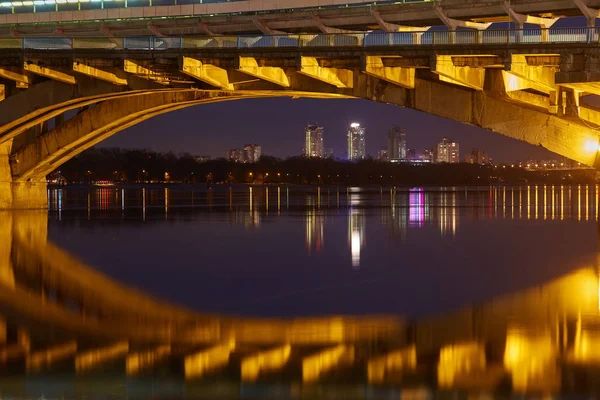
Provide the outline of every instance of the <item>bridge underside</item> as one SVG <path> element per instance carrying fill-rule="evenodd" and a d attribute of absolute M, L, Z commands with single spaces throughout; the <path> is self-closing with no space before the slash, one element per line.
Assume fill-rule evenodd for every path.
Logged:
<path fill-rule="evenodd" d="M 277 53 L 249 54 L 232 54 L 225 51 L 180 54 L 167 52 L 158 55 L 120 54 L 103 59 L 56 52 L 49 59 L 47 53 L 29 58 L 19 53 L 0 66 L 0 94 L 6 98 L 0 102 L 0 208 L 38 208 L 46 206 L 45 176 L 67 160 L 116 133 L 148 118 L 187 107 L 221 101 L 268 97 L 361 98 L 410 108 L 486 129 L 539 146 L 587 165 L 598 167 L 600 112 L 586 103 L 586 96 L 600 94 L 600 71 L 594 61 L 600 53 L 588 47 L 561 53 L 558 49 L 521 49 L 522 54 L 497 49 L 475 54 L 470 50 L 460 54 L 457 49 L 420 51 L 411 50 L 410 55 L 398 56 L 402 52 L 316 51 L 306 54 L 280 48 Z"/>

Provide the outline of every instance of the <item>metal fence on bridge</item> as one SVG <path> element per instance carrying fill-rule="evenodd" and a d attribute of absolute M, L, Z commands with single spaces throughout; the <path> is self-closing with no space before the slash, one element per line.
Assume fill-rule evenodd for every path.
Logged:
<path fill-rule="evenodd" d="M 196 48 L 255 48 L 358 47 L 413 46 L 458 45 L 492 45 L 570 43 L 598 43 L 600 27 L 592 28 L 573 28 L 509 30 L 476 30 L 401 32 L 389 32 L 374 31 L 361 33 L 327 34 L 250 35 L 232 36 L 149 37 L 83 37 L 79 38 L 51 37 L 0 38 L 0 49 L 73 50 L 77 49 L 158 50 Z"/>

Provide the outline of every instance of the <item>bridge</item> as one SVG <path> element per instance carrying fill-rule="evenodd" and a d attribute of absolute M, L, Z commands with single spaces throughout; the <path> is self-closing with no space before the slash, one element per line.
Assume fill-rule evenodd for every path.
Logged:
<path fill-rule="evenodd" d="M 599 32 L 594 23 L 599 11 L 581 0 L 504 3 L 461 2 L 449 0 L 441 3 L 417 2 L 349 7 L 333 6 L 318 11 L 292 11 L 283 3 L 264 15 L 279 18 L 289 29 L 281 32 L 278 25 L 256 17 L 258 10 L 228 14 L 225 26 L 213 25 L 200 37 L 196 31 L 167 31 L 152 25 L 153 36 L 128 36 L 123 33 L 139 34 L 139 30 L 112 31 L 83 23 L 86 29 L 47 31 L 48 24 L 19 25 L 0 38 L 0 208 L 47 208 L 46 175 L 67 160 L 117 132 L 149 118 L 186 107 L 220 101 L 271 97 L 360 98 L 406 107 L 480 127 L 545 148 L 586 165 L 598 168 L 600 116 L 592 98 L 600 93 Z M 588 27 L 570 28 L 553 27 L 558 18 L 578 13 L 588 17 Z M 515 29 L 490 29 L 491 21 L 508 20 L 501 13 L 509 15 Z M 40 17 L 45 13 L 22 13 L 11 3 L 12 14 L 4 14 L 7 18 Z M 398 23 L 437 23 L 446 24 L 444 31 Z M 207 7 L 239 7 L 243 2 L 206 4 Z M 306 27 L 296 12 L 312 14 Z M 340 25 L 328 13 L 355 24 Z M 370 20 L 350 17 L 368 11 Z M 237 18 L 252 18 L 253 29 Z M 231 35 L 232 27 L 239 27 L 244 34 Z M 181 36 L 170 36 L 172 32 L 186 33 Z M 102 29 L 103 35 L 90 33 Z"/>
<path fill-rule="evenodd" d="M 215 382 L 227 382 L 234 388 L 273 383 L 299 388 L 306 394 L 326 383 L 361 388 L 359 398 L 380 387 L 430 387 L 443 389 L 506 390 L 549 393 L 558 391 L 589 390 L 584 378 L 599 368 L 600 315 L 598 307 L 599 275 L 595 266 L 587 266 L 545 284 L 442 315 L 409 320 L 394 316 L 332 317 L 281 319 L 242 318 L 201 313 L 161 301 L 100 274 L 47 239 L 47 212 L 0 212 L 0 287 L 0 366 L 7 381 L 0 379 L 0 389 L 6 395 L 31 387 L 36 381 L 47 396 L 54 386 L 53 378 L 67 384 L 93 378 L 116 380 L 120 384 L 156 375 L 189 389 Z M 15 382 L 24 382 L 23 388 L 15 388 Z"/>

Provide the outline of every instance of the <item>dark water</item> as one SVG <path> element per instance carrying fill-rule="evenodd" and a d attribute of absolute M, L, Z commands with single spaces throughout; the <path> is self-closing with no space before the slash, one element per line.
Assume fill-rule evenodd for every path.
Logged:
<path fill-rule="evenodd" d="M 598 253 L 598 200 L 594 186 L 564 186 L 400 189 L 387 188 L 287 187 L 214 187 L 207 191 L 204 187 L 157 187 L 57 189 L 50 191 L 49 237 L 56 243 L 112 277 L 160 297 L 201 311 L 253 316 L 287 316 L 388 313 L 415 316 L 437 314 L 545 282 L 594 261 Z"/>
<path fill-rule="evenodd" d="M 454 399 L 540 397 L 587 398 L 600 394 L 600 343 L 599 192 L 597 186 L 548 186 L 453 188 L 370 188 L 259 186 L 168 186 L 50 188 L 50 211 L 0 213 L 0 397 L 20 399 L 362 399 Z"/>

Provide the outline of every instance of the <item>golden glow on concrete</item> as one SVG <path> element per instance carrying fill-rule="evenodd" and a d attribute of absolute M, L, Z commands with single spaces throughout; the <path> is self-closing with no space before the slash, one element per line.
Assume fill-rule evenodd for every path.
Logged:
<path fill-rule="evenodd" d="M 171 354 L 171 345 L 161 345 L 154 349 L 146 351 L 129 354 L 126 359 L 126 371 L 127 375 L 134 375 L 146 369 L 153 367 L 157 363 L 168 358 Z"/>
<path fill-rule="evenodd" d="M 243 359 L 241 365 L 241 376 L 243 381 L 253 381 L 257 380 L 261 372 L 275 371 L 280 369 L 286 365 L 290 357 L 291 351 L 291 345 L 286 345 L 252 355 Z"/>
<path fill-rule="evenodd" d="M 0 101 L 4 100 L 6 95 L 6 86 L 4 84 L 0 84 Z"/>
<path fill-rule="evenodd" d="M 28 355 L 26 363 L 26 367 L 28 372 L 38 371 L 45 367 L 51 366 L 53 364 L 75 355 L 77 348 L 77 344 L 74 340 L 64 344 L 51 347 L 45 350 L 35 352 Z"/>
<path fill-rule="evenodd" d="M 301 62 L 300 69 L 298 72 L 305 75 L 320 81 L 334 86 L 338 88 L 352 88 L 354 75 L 353 71 L 349 69 L 334 68 L 326 67 L 321 67 L 319 61 L 316 57 L 307 57 L 301 56 Z"/>
<path fill-rule="evenodd" d="M 123 356 L 129 351 L 129 344 L 126 340 L 113 345 L 88 351 L 77 355 L 75 361 L 76 373 L 87 371 L 107 362 L 114 360 Z"/>
<path fill-rule="evenodd" d="M 74 85 L 77 82 L 76 78 L 73 74 L 56 69 L 37 65 L 37 61 L 33 60 L 26 60 L 23 65 L 23 69 L 34 74 L 49 78 L 55 80 L 65 83 Z"/>
<path fill-rule="evenodd" d="M 557 90 L 555 82 L 555 74 L 558 70 L 558 66 L 551 65 L 550 60 L 547 65 L 543 62 L 545 58 L 551 59 L 557 54 L 524 55 L 526 54 L 511 54 L 510 73 L 514 75 L 530 82 L 530 87 L 537 90 L 547 93 L 554 90 Z M 540 59 L 542 65 L 531 65 L 530 63 L 534 57 Z"/>
<path fill-rule="evenodd" d="M 184 364 L 185 375 L 186 379 L 199 378 L 209 372 L 222 367 L 228 364 L 230 355 L 236 346 L 235 340 L 231 339 L 226 343 L 214 346 L 210 348 L 185 357 Z"/>
<path fill-rule="evenodd" d="M 486 361 L 485 348 L 484 344 L 475 342 L 468 343 L 449 345 L 442 348 L 440 352 L 440 357 L 438 365 L 438 384 L 442 387 L 452 387 L 460 376 L 465 376 L 477 372 L 485 370 L 486 366 Z"/>
<path fill-rule="evenodd" d="M 86 65 L 86 60 L 75 60 L 73 63 L 73 69 L 74 71 L 91 77 L 100 80 L 119 86 L 124 86 L 128 84 L 127 79 L 123 78 L 116 72 L 111 72 L 110 68 L 104 69 L 99 68 L 90 65 Z"/>
<path fill-rule="evenodd" d="M 211 64 L 204 63 L 200 60 L 194 58 L 183 56 L 181 62 L 181 72 L 191 77 L 199 80 L 213 86 L 226 90 L 234 90 L 234 86 L 230 83 L 227 70 Z"/>
<path fill-rule="evenodd" d="M 385 67 L 382 57 L 376 56 L 365 56 L 365 68 L 364 72 L 367 74 L 405 88 L 412 89 L 415 87 L 415 68 L 399 67 L 394 66 L 392 67 Z"/>
<path fill-rule="evenodd" d="M 124 71 L 135 75 L 142 78 L 165 85 L 167 85 L 171 82 L 164 72 L 160 72 L 153 69 L 152 68 L 149 61 L 145 60 L 136 60 L 124 59 Z"/>
<path fill-rule="evenodd" d="M 435 60 L 435 68 L 432 72 L 438 74 L 441 81 L 463 86 L 478 90 L 483 90 L 485 74 L 485 69 L 476 67 L 464 66 L 455 66 L 452 55 L 436 55 Z"/>
<path fill-rule="evenodd" d="M 535 333 L 530 333 L 518 328 L 513 328 L 509 327 L 507 333 L 506 344 L 504 356 L 504 366 L 511 373 L 514 390 L 520 392 L 531 390 L 556 390 L 560 388 L 561 384 L 560 372 L 556 360 L 556 343 L 549 332 Z"/>
<path fill-rule="evenodd" d="M 395 370 L 406 371 L 415 369 L 417 361 L 416 352 L 416 346 L 414 345 L 404 349 L 394 351 L 379 357 L 369 360 L 367 368 L 368 380 L 369 383 L 383 383 L 387 372 Z"/>
<path fill-rule="evenodd" d="M 18 68 L 4 67 L 0 67 L 0 78 L 2 78 L 16 82 L 21 86 L 17 87 L 26 88 L 33 83 L 33 78 L 31 74 L 22 70 Z"/>
<path fill-rule="evenodd" d="M 252 57 L 243 57 L 239 56 L 239 66 L 238 70 L 249 75 L 278 85 L 284 87 L 290 87 L 290 81 L 283 68 L 266 66 L 259 66 L 258 61 Z"/>
<path fill-rule="evenodd" d="M 304 358 L 302 362 L 302 374 L 304 383 L 312 383 L 317 381 L 324 374 L 332 370 L 337 366 L 351 364 L 354 362 L 354 347 L 350 345 L 341 344 L 339 345 L 325 350 L 313 355 Z"/>

